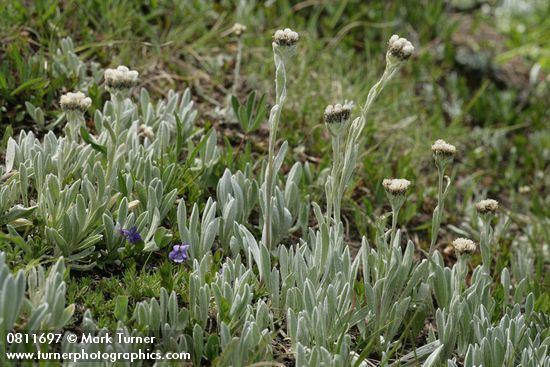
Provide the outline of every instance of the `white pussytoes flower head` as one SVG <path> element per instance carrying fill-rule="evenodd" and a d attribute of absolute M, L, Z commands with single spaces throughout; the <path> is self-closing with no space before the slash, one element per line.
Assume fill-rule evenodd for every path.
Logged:
<path fill-rule="evenodd" d="M 231 33 L 235 34 L 238 38 L 239 37 L 246 31 L 247 27 L 244 25 L 239 23 L 235 23 L 232 27 L 231 29 Z"/>
<path fill-rule="evenodd" d="M 62 109 L 67 112 L 75 111 L 80 112 L 84 112 L 91 106 L 92 100 L 83 93 L 79 91 L 74 93 L 70 92 L 61 96 L 60 100 L 60 104 Z"/>
<path fill-rule="evenodd" d="M 345 104 L 328 105 L 324 112 L 324 119 L 326 124 L 343 123 L 348 121 L 351 115 L 351 110 L 352 108 L 350 104 L 344 103 Z"/>
<path fill-rule="evenodd" d="M 409 180 L 405 179 L 384 179 L 382 184 L 386 191 L 388 193 L 395 196 L 402 195 L 404 195 L 410 186 L 411 182 Z"/>
<path fill-rule="evenodd" d="M 476 210 L 481 214 L 495 214 L 498 209 L 499 204 L 497 200 L 491 199 L 486 199 L 480 201 L 475 204 Z"/>
<path fill-rule="evenodd" d="M 453 145 L 448 143 L 441 139 L 437 139 L 431 147 L 434 159 L 436 164 L 440 170 L 444 171 L 448 163 L 452 162 L 454 157 L 456 153 L 456 147 Z"/>
<path fill-rule="evenodd" d="M 414 47 L 411 42 L 404 38 L 400 37 L 397 35 L 392 35 L 388 42 L 388 55 L 392 56 L 401 60 L 406 60 L 412 55 L 414 51 Z"/>
<path fill-rule="evenodd" d="M 105 83 L 108 88 L 115 90 L 121 90 L 128 89 L 132 87 L 137 84 L 139 74 L 136 70 L 131 70 L 125 66 L 121 65 L 114 69 L 109 68 L 105 70 L 104 75 Z"/>
<path fill-rule="evenodd" d="M 456 253 L 460 255 L 465 254 L 471 254 L 475 252 L 477 248 L 476 244 L 471 240 L 466 238 L 458 238 L 454 240 L 452 244 L 454 248 Z"/>
<path fill-rule="evenodd" d="M 147 138 L 151 141 L 154 139 L 155 135 L 152 128 L 151 127 L 144 124 L 141 124 L 139 127 L 138 131 L 138 135 L 142 137 Z"/>
<path fill-rule="evenodd" d="M 285 30 L 277 30 L 274 35 L 273 38 L 274 43 L 278 46 L 286 47 L 295 46 L 297 43 L 299 39 L 299 34 L 296 32 L 288 28 L 283 29 Z"/>
<path fill-rule="evenodd" d="M 456 153 L 456 147 L 453 145 L 448 143 L 441 139 L 437 139 L 431 147 L 432 151 L 435 156 L 449 157 L 453 157 Z"/>

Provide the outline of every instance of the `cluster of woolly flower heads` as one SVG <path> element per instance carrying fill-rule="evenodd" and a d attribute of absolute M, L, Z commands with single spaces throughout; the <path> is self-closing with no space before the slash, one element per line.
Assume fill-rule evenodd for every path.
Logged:
<path fill-rule="evenodd" d="M 456 148 L 454 145 L 450 144 L 445 141 L 441 139 L 437 139 L 431 147 L 434 156 L 441 157 L 449 158 L 453 157 L 456 153 Z"/>
<path fill-rule="evenodd" d="M 84 112 L 91 106 L 92 100 L 83 93 L 79 91 L 74 93 L 70 92 L 61 96 L 60 101 L 61 108 L 65 111 L 73 111 Z"/>
<path fill-rule="evenodd" d="M 232 26 L 231 31 L 231 33 L 235 34 L 238 38 L 239 37 L 246 31 L 247 27 L 244 25 L 240 23 L 236 23 Z"/>
<path fill-rule="evenodd" d="M 475 252 L 477 248 L 476 244 L 471 240 L 466 238 L 458 238 L 453 241 L 452 245 L 454 248 L 456 253 L 460 255 L 465 254 L 471 254 Z"/>
<path fill-rule="evenodd" d="M 283 29 L 285 30 L 277 30 L 274 34 L 273 39 L 275 43 L 279 46 L 292 46 L 296 45 L 299 39 L 299 34 L 296 32 L 288 28 Z"/>
<path fill-rule="evenodd" d="M 499 204 L 497 200 L 491 199 L 486 199 L 478 202 L 475 205 L 477 212 L 481 214 L 495 214 L 498 209 Z"/>
<path fill-rule="evenodd" d="M 324 117 L 325 123 L 329 124 L 346 122 L 350 117 L 352 108 L 351 104 L 345 103 L 344 104 L 328 105 L 324 112 Z"/>
<path fill-rule="evenodd" d="M 144 124 L 141 124 L 138 128 L 138 135 L 141 137 L 149 139 L 151 141 L 154 139 L 155 135 L 153 130 L 152 127 L 149 126 Z"/>
<path fill-rule="evenodd" d="M 386 191 L 388 193 L 395 196 L 400 195 L 404 195 L 409 188 L 411 184 L 410 180 L 404 179 L 384 179 L 382 183 L 382 184 Z"/>
<path fill-rule="evenodd" d="M 414 51 L 414 47 L 411 42 L 404 38 L 400 37 L 397 35 L 392 35 L 388 42 L 388 53 L 393 56 L 402 60 L 406 60 L 411 56 Z"/>
<path fill-rule="evenodd" d="M 127 67 L 122 65 L 114 69 L 109 68 L 105 70 L 104 75 L 105 83 L 108 88 L 115 90 L 128 89 L 132 87 L 137 84 L 139 74 L 136 70 L 131 70 Z"/>

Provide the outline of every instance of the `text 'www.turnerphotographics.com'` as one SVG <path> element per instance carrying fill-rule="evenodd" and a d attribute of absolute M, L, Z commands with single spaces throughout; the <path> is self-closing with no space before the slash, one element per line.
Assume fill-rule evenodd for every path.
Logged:
<path fill-rule="evenodd" d="M 157 336 L 136 336 L 121 332 L 95 334 L 91 333 L 84 333 L 80 336 L 72 333 L 65 334 L 52 332 L 42 333 L 6 333 L 6 344 L 14 346 L 19 345 L 38 345 L 43 344 L 56 345 L 65 344 L 71 347 L 63 348 L 64 352 L 45 352 L 39 349 L 33 352 L 28 351 L 22 352 L 15 351 L 6 353 L 5 359 L 15 361 L 45 361 L 50 360 L 80 362 L 91 361 L 102 362 L 133 361 L 147 360 L 151 361 L 172 360 L 187 361 L 191 359 L 191 354 L 183 351 L 163 353 L 151 347 L 157 342 Z M 125 346 L 126 352 L 110 352 L 109 345 Z M 89 349 L 90 345 L 96 345 L 95 352 Z M 89 348 L 82 348 L 83 344 Z"/>

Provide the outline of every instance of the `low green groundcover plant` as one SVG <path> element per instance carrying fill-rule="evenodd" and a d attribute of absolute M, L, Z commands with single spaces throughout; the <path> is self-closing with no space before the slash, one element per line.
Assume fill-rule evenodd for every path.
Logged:
<path fill-rule="evenodd" d="M 437 205 L 431 218 L 430 247 L 422 250 L 399 226 L 398 219 L 413 183 L 405 178 L 387 178 L 382 184 L 392 211 L 378 219 L 372 241 L 363 236 L 358 253 L 352 253 L 345 237 L 341 211 L 342 199 L 353 181 L 361 139 L 372 105 L 414 52 L 411 42 L 394 34 L 388 41 L 385 71 L 359 108 L 347 100 L 327 107 L 323 115 L 332 146 L 331 168 L 322 174 L 313 173 L 307 163 L 284 166 L 289 144 L 277 136 L 287 95 L 287 73 L 294 65 L 300 36 L 289 28 L 275 32 L 272 45 L 275 67 L 275 103 L 269 112 L 266 160 L 248 163 L 244 170 L 220 172 L 221 149 L 216 129 L 196 126 L 197 113 L 189 91 L 168 93 L 166 98 L 154 103 L 145 89 L 135 90 L 140 74 L 124 66 L 103 70 L 103 86 L 111 98 L 91 116 L 87 116 L 92 102 L 84 93 L 102 71 L 95 69 L 93 78 L 81 83 L 83 90 L 61 96 L 62 116 L 48 123 L 41 109 L 27 103 L 27 111 L 41 128 L 65 125 L 63 135 L 50 131 L 40 140 L 30 130 L 8 140 L 4 164 L 1 168 L 0 209 L 1 240 L 9 245 L 7 252 L 0 252 L 0 352 L 41 351 L 135 352 L 144 346 L 138 343 L 68 343 L 65 337 L 59 346 L 41 342 L 22 344 L 4 342 L 9 332 L 30 333 L 53 329 L 67 335 L 93 333 L 100 336 L 114 330 L 127 336 L 158 336 L 147 348 L 159 352 L 188 351 L 192 365 L 240 366 L 292 364 L 298 366 L 550 366 L 548 316 L 534 306 L 532 260 L 527 253 L 514 259 L 500 274 L 494 274 L 495 221 L 505 226 L 506 217 L 499 214 L 499 202 L 488 198 L 474 205 L 480 225 L 478 236 L 453 240 L 456 262 L 450 267 L 436 246 L 446 198 L 454 182 L 446 174 L 460 150 L 441 139 L 431 146 L 437 180 Z M 67 291 L 86 274 L 114 275 L 132 268 L 132 275 L 157 271 L 150 282 L 133 288 L 157 288 L 156 297 L 135 300 L 116 292 L 129 285 L 105 284 L 113 301 L 111 324 L 100 324 L 91 311 L 67 302 Z M 224 112 L 250 133 L 261 123 L 264 101 L 252 93 L 243 107 L 234 97 Z M 309 187 L 314 181 L 323 183 L 326 202 L 310 202 Z M 214 181 L 216 192 L 207 192 L 207 200 L 198 200 L 198 192 Z M 148 365 L 152 361 L 117 361 L 122 365 Z M 19 264 L 15 274 L 8 264 Z"/>

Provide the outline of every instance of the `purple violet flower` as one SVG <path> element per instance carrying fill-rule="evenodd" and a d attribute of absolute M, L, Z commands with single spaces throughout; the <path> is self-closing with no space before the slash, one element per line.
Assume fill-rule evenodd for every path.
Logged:
<path fill-rule="evenodd" d="M 169 259 L 178 264 L 182 263 L 189 258 L 188 250 L 189 250 L 190 245 L 188 244 L 176 244 L 178 245 L 174 245 L 172 250 L 169 254 Z"/>
<path fill-rule="evenodd" d="M 126 237 L 126 239 L 130 244 L 134 244 L 134 245 L 143 240 L 141 236 L 137 230 L 138 229 L 134 226 L 129 229 L 120 229 L 120 234 L 125 237 Z"/>

